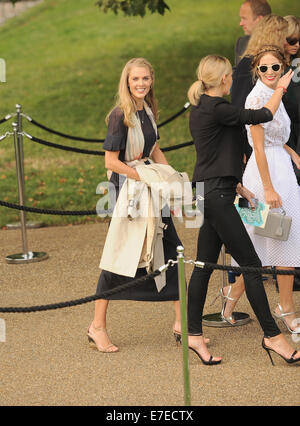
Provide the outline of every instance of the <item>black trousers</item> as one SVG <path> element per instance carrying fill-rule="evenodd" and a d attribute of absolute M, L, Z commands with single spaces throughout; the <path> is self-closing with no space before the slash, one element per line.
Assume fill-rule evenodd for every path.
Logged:
<path fill-rule="evenodd" d="M 251 240 L 233 203 L 236 195 L 235 188 L 222 190 L 217 189 L 210 192 L 205 196 L 204 209 L 204 222 L 199 231 L 197 253 L 197 260 L 205 262 L 217 263 L 222 244 L 224 245 L 241 267 L 246 266 L 261 267 L 261 262 L 257 255 Z M 271 314 L 267 298 L 263 284 L 261 273 L 255 272 L 243 273 L 245 284 L 246 295 L 266 337 L 271 337 L 281 334 Z M 209 281 L 212 271 L 195 267 L 190 280 L 188 291 L 188 324 L 189 334 L 193 334 L 197 335 L 202 333 L 202 317 Z"/>

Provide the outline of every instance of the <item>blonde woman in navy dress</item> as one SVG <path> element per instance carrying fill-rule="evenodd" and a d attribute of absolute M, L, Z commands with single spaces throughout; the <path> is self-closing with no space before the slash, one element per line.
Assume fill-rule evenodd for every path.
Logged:
<path fill-rule="evenodd" d="M 154 72 L 150 63 L 143 58 L 134 58 L 125 65 L 120 78 L 118 97 L 116 107 L 108 114 L 108 131 L 103 147 L 105 151 L 105 165 L 107 169 L 113 171 L 110 180 L 115 186 L 118 195 L 120 188 L 120 175 L 125 175 L 130 179 L 141 180 L 135 169 L 126 164 L 125 159 L 126 144 L 133 141 L 128 134 L 136 126 L 140 126 L 144 137 L 144 148 L 135 159 L 150 158 L 156 163 L 169 164 L 156 141 L 159 137 L 156 124 L 157 116 L 157 106 L 153 88 L 154 82 Z M 88 330 L 89 340 L 94 343 L 100 352 L 113 353 L 120 349 L 111 342 L 106 329 L 106 316 L 109 300 L 164 301 L 173 301 L 175 310 L 175 321 L 173 325 L 173 332 L 176 340 L 180 340 L 180 308 L 179 304 L 177 268 L 170 268 L 166 272 L 166 286 L 158 293 L 153 279 L 149 279 L 143 283 L 130 289 L 120 292 L 113 296 L 102 298 L 96 301 L 94 318 Z M 147 275 L 146 268 L 138 268 L 136 276 L 132 278 L 103 270 L 100 275 L 96 294 L 100 296 L 106 291 L 140 277 Z M 163 232 L 163 244 L 165 260 L 177 258 L 176 247 L 181 244 L 173 224 L 172 217 L 161 217 L 166 227 Z M 126 322 L 125 316 L 121 321 Z"/>

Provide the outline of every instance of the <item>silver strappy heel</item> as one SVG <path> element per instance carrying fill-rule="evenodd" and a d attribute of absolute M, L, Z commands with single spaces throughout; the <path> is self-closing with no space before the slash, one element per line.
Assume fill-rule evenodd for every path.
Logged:
<path fill-rule="evenodd" d="M 294 313 L 296 312 L 284 312 L 280 304 L 278 303 L 277 307 L 278 306 L 280 313 L 281 314 L 277 314 L 274 310 L 273 315 L 274 319 L 282 321 L 283 323 L 291 334 L 300 334 L 300 327 L 298 327 L 294 330 L 291 329 L 288 324 L 285 320 L 285 317 L 296 314 Z"/>
<path fill-rule="evenodd" d="M 226 295 L 224 295 L 223 290 L 223 288 L 220 289 L 218 294 L 212 303 L 213 304 L 219 298 L 217 297 L 221 297 L 222 303 L 221 318 L 225 321 L 232 326 L 236 326 L 235 320 L 234 320 L 233 316 L 225 317 L 224 312 L 225 314 L 226 304 L 228 300 L 233 301 L 237 300 L 229 296 L 232 290 L 232 285 L 229 286 L 228 294 Z"/>

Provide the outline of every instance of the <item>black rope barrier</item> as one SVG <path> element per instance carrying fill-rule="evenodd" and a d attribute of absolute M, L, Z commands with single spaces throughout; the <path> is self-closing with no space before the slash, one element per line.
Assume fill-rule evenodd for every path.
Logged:
<path fill-rule="evenodd" d="M 166 268 L 162 267 L 154 272 L 134 280 L 122 285 L 118 286 L 113 289 L 105 291 L 101 296 L 95 294 L 95 295 L 69 301 L 51 304 L 26 307 L 0 307 L 0 313 L 29 313 L 60 309 L 68 307 L 76 306 L 91 302 L 96 300 L 105 298 L 136 286 L 149 279 L 152 279 L 161 274 Z M 279 270 L 250 267 L 235 267 L 228 265 L 222 265 L 210 263 L 194 262 L 197 266 L 205 269 L 228 270 L 242 273 L 245 272 L 257 272 L 265 274 L 288 275 L 300 275 L 300 271 L 294 270 Z"/>
<path fill-rule="evenodd" d="M 165 152 L 174 150 L 189 146 L 194 144 L 194 142 L 193 141 L 189 141 L 187 142 L 186 142 L 169 147 L 161 148 L 161 151 Z"/>
<path fill-rule="evenodd" d="M 87 142 L 95 143 L 99 143 L 104 142 L 105 139 L 91 138 L 89 138 L 74 136 L 55 130 L 48 127 L 38 122 L 29 116 L 25 114 L 22 115 L 30 122 L 34 125 L 44 130 L 62 137 L 73 140 Z M 157 127 L 159 128 L 169 123 L 175 119 L 182 114 L 189 108 L 190 104 L 187 102 L 181 110 L 161 123 L 159 123 Z M 0 123 L 1 125 L 1 120 Z"/>
<path fill-rule="evenodd" d="M 54 148 L 79 153 L 93 155 L 98 155 L 103 156 L 105 155 L 105 151 L 100 151 L 83 149 L 66 146 L 47 141 L 44 140 L 33 136 L 26 133 L 23 134 L 28 138 L 28 139 L 40 144 Z M 179 144 L 168 147 L 162 148 L 160 149 L 164 152 L 175 150 L 188 146 L 193 145 L 194 141 L 189 141 Z"/>
<path fill-rule="evenodd" d="M 239 267 L 228 265 L 222 265 L 205 262 L 204 267 L 204 268 L 209 269 L 213 269 L 225 271 L 231 271 L 239 273 L 243 273 L 243 272 L 247 273 L 255 272 L 264 274 L 269 275 L 289 275 L 300 276 L 300 270 L 290 270 L 282 269 L 278 270 L 274 268 L 266 268 L 250 267 L 242 266 L 244 267 Z"/>
<path fill-rule="evenodd" d="M 62 210 L 42 209 L 34 207 L 23 206 L 18 204 L 11 203 L 1 200 L 0 201 L 0 206 L 34 213 L 54 215 L 71 215 L 75 216 L 86 215 L 90 215 L 111 214 L 113 211 L 113 209 L 108 209 L 103 211 L 93 210 L 75 211 L 77 210 Z M 213 269 L 227 271 L 231 271 L 239 273 L 246 272 L 255 272 L 272 275 L 272 274 L 289 275 L 300 275 L 300 270 L 278 270 L 262 268 L 246 267 L 237 267 L 229 265 L 222 265 L 206 262 L 204 265 L 200 262 L 196 262 L 196 266 L 201 267 L 208 269 Z"/>
<path fill-rule="evenodd" d="M 0 313 L 28 313 L 39 312 L 48 310 L 52 310 L 75 306 L 91 302 L 96 300 L 105 298 L 128 289 L 136 286 L 140 284 L 149 279 L 152 279 L 161 274 L 160 270 L 153 271 L 154 272 L 137 279 L 116 287 L 113 289 L 105 291 L 101 296 L 95 294 L 95 295 L 69 301 L 45 305 L 34 306 L 28 307 L 0 307 Z"/>
<path fill-rule="evenodd" d="M 11 116 L 13 115 L 9 114 L 4 117 L 5 118 L 0 119 L 0 124 L 1 124 L 7 121 L 11 118 L 13 117 Z"/>
<path fill-rule="evenodd" d="M 181 110 L 177 113 L 172 116 L 161 123 L 160 123 L 156 126 L 159 128 L 169 123 L 175 119 L 182 114 L 189 108 L 190 104 L 188 101 Z"/>
<path fill-rule="evenodd" d="M 28 212 L 43 214 L 56 215 L 64 215 L 77 216 L 92 215 L 109 214 L 113 212 L 113 210 L 112 209 L 108 209 L 104 211 L 92 210 L 82 210 L 84 211 L 77 210 L 62 210 L 42 209 L 34 207 L 30 207 L 16 204 L 7 202 L 0 200 L 0 206 L 6 207 L 8 208 L 20 210 Z"/>
<path fill-rule="evenodd" d="M 76 148 L 62 145 L 51 142 L 46 141 L 30 135 L 26 133 L 23 134 L 29 139 L 40 144 L 54 148 L 64 150 L 66 151 L 70 151 L 83 154 L 97 155 L 104 156 L 105 152 L 103 151 L 89 150 Z"/>
<path fill-rule="evenodd" d="M 36 126 L 53 134 L 59 135 L 59 136 L 73 140 L 86 142 L 97 143 L 104 142 L 104 139 L 98 139 L 79 137 L 66 134 L 52 129 L 46 126 L 39 123 L 35 120 L 30 117 L 26 117 L 30 122 Z"/>

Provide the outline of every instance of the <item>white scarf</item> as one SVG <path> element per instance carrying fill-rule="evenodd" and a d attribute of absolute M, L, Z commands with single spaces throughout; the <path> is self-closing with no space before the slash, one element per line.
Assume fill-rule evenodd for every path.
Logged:
<path fill-rule="evenodd" d="M 143 152 L 145 143 L 144 137 L 141 126 L 141 123 L 138 115 L 133 113 L 132 118 L 132 122 L 134 123 L 134 127 L 128 127 L 128 132 L 126 145 L 125 156 L 125 161 L 130 162 L 136 158 Z M 151 122 L 155 132 L 157 139 L 157 128 L 152 111 L 144 100 L 144 108 Z M 153 148 L 154 150 L 154 145 Z"/>

